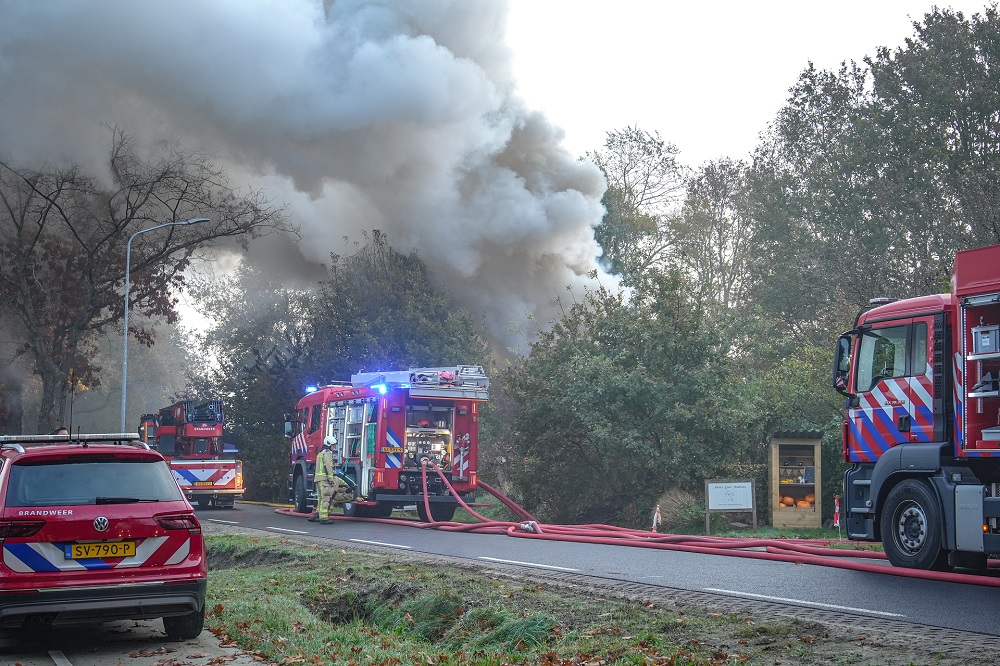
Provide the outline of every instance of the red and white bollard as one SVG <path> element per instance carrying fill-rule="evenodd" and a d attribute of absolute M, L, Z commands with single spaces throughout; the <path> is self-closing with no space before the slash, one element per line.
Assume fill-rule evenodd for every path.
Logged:
<path fill-rule="evenodd" d="M 660 508 L 657 504 L 653 516 L 652 528 L 651 531 L 656 532 L 659 530 L 657 529 L 661 522 Z"/>
<path fill-rule="evenodd" d="M 834 525 L 838 530 L 838 539 L 842 540 L 841 528 L 840 513 L 840 508 L 839 495 L 834 495 L 835 504 L 834 519 Z"/>

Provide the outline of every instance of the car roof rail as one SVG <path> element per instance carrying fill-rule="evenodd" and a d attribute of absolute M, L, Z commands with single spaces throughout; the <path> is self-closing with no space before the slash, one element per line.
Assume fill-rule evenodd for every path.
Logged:
<path fill-rule="evenodd" d="M 115 445 L 132 446 L 138 448 L 150 449 L 147 443 L 141 440 L 138 433 L 79 433 L 75 434 L 43 435 L 0 435 L 0 449 L 12 449 L 21 453 L 25 452 L 25 447 L 62 444 L 79 444 L 98 443 Z"/>

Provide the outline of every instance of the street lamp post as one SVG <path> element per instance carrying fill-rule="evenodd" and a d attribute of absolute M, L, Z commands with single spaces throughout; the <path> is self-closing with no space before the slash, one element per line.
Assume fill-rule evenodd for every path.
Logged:
<path fill-rule="evenodd" d="M 124 300 L 124 328 L 121 399 L 121 433 L 126 432 L 126 404 L 127 370 L 128 324 L 129 317 L 130 265 L 131 244 L 133 239 L 138 235 L 170 226 L 184 226 L 209 221 L 209 218 L 193 218 L 186 220 L 163 223 L 149 228 L 139 230 L 131 235 L 127 243 Z"/>

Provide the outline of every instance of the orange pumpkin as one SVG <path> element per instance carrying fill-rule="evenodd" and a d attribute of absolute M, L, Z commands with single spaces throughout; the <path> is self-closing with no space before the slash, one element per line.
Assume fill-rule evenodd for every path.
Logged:
<path fill-rule="evenodd" d="M 797 508 L 808 508 L 812 506 L 810 502 L 803 500 L 801 500 L 796 503 Z"/>
<path fill-rule="evenodd" d="M 781 497 L 781 503 L 786 506 L 790 507 L 794 506 L 795 502 L 794 498 L 789 496 Z"/>
<path fill-rule="evenodd" d="M 805 501 L 812 503 L 815 501 L 815 495 L 811 493 L 806 495 L 805 496 Z"/>

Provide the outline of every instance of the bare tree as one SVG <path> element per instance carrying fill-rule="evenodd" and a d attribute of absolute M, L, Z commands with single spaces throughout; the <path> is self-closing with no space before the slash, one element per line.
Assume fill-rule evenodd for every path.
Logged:
<path fill-rule="evenodd" d="M 627 127 L 622 130 L 608 132 L 603 149 L 586 154 L 603 172 L 608 182 L 608 189 L 602 201 L 608 213 L 594 233 L 604 252 L 604 259 L 610 271 L 631 279 L 637 279 L 652 266 L 664 259 L 670 246 L 668 222 L 684 191 L 687 170 L 677 159 L 678 149 L 674 144 L 666 142 L 655 132 L 651 134 L 636 127 Z"/>
<path fill-rule="evenodd" d="M 725 159 L 703 165 L 690 180 L 682 215 L 672 223 L 672 228 L 679 261 L 689 271 L 711 311 L 716 314 L 737 307 L 748 297 L 749 284 L 752 277 L 753 246 L 756 226 L 749 200 L 749 167 L 743 162 Z"/>
<path fill-rule="evenodd" d="M 142 158 L 134 140 L 121 129 L 112 128 L 107 178 L 76 167 L 46 171 L 21 169 L 0 160 L 0 312 L 18 329 L 20 354 L 28 355 L 43 387 L 37 426 L 44 433 L 62 416 L 71 380 L 97 386 L 102 369 L 93 361 L 92 346 L 100 335 L 113 331 L 122 333 L 127 240 L 138 230 L 166 222 L 204 216 L 211 221 L 196 225 L 165 227 L 162 231 L 137 236 L 131 250 L 129 308 L 144 316 L 176 321 L 174 290 L 183 282 L 183 272 L 197 251 L 229 238 L 243 243 L 271 230 L 292 231 L 281 207 L 275 207 L 259 189 L 243 193 L 230 186 L 225 173 L 208 155 L 187 151 L 176 145 L 161 145 L 151 158 Z M 137 341 L 147 345 L 154 343 L 152 330 L 139 324 L 129 329 Z"/>

